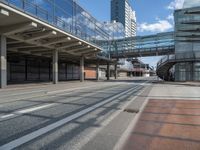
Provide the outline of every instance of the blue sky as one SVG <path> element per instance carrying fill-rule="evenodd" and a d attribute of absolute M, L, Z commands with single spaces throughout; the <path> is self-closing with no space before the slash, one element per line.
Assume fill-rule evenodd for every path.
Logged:
<path fill-rule="evenodd" d="M 174 26 L 173 19 L 173 13 L 174 9 L 178 9 L 182 7 L 184 0 L 130 0 L 130 2 L 133 8 L 136 12 L 137 22 L 137 35 L 146 35 L 153 34 L 161 32 L 172 31 Z M 98 20 L 103 22 L 104 21 L 109 21 L 110 19 L 110 1 L 112 0 L 77 0 L 79 4 L 91 14 Z M 143 58 L 143 61 L 145 61 L 145 63 L 149 63 L 151 65 L 155 66 L 157 62 L 160 58 L 150 57 L 152 58 Z"/>
<path fill-rule="evenodd" d="M 138 30 L 137 34 L 140 35 L 146 35 L 155 33 L 160 32 L 170 31 L 173 30 L 173 19 L 172 21 L 174 7 L 175 8 L 181 8 L 183 3 L 183 0 L 129 0 L 132 6 L 136 12 L 137 22 L 138 26 Z M 84 8 L 91 14 L 100 21 L 109 21 L 110 19 L 110 1 L 112 0 L 77 0 L 82 7 Z"/>

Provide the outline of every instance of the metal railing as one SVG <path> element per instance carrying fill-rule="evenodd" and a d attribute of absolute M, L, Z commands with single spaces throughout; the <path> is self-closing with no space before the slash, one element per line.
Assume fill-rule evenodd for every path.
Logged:
<path fill-rule="evenodd" d="M 133 53 L 148 52 L 154 52 L 159 51 L 167 52 L 167 50 L 173 51 L 174 52 L 175 47 L 174 36 L 174 32 L 167 32 L 165 33 L 152 35 L 146 36 L 140 36 L 132 37 L 111 41 L 111 45 L 108 45 L 107 49 L 111 48 L 110 49 L 111 55 L 117 55 L 129 53 Z M 106 49 L 106 44 L 105 47 Z M 171 53 L 173 52 L 168 52 Z"/>
<path fill-rule="evenodd" d="M 174 45 L 168 45 L 166 46 L 161 46 L 153 47 L 149 47 L 145 48 L 141 47 L 138 48 L 134 47 L 132 49 L 124 50 L 120 50 L 119 49 L 118 54 L 122 53 L 122 54 L 126 53 L 137 52 L 147 52 L 158 51 L 162 51 L 172 49 L 174 49 Z"/>
<path fill-rule="evenodd" d="M 175 55 L 169 55 L 165 56 L 162 58 L 161 59 L 157 64 L 157 68 L 158 68 L 164 64 L 168 62 L 174 62 L 174 63 L 178 62 L 182 62 L 195 61 L 200 61 L 200 52 L 198 51 L 190 51 L 192 52 L 187 52 L 175 53 Z"/>
<path fill-rule="evenodd" d="M 47 23 L 56 27 L 79 38 L 96 45 L 96 46 L 101 46 L 96 44 L 98 43 L 95 41 L 97 41 L 96 37 L 88 34 L 89 31 L 84 31 L 79 28 L 77 24 L 76 26 L 75 16 L 71 17 L 72 21 L 70 22 L 69 22 L 62 18 L 52 13 L 51 14 L 46 10 L 42 7 L 30 1 L 26 0 L 0 0 L 0 2 L 2 2 L 14 8 L 32 16 Z M 108 36 L 106 32 L 103 34 Z M 90 22 L 92 23 L 96 24 L 94 22 Z M 94 32 L 96 32 L 95 30 Z M 98 34 L 97 32 L 96 34 Z"/>

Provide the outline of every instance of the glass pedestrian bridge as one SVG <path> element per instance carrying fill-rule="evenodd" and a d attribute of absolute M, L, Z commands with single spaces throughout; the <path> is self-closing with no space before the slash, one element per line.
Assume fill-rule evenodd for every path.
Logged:
<path fill-rule="evenodd" d="M 111 41 L 111 43 L 110 54 L 112 58 L 120 58 L 125 57 L 123 58 L 135 57 L 152 56 L 156 56 L 170 54 L 174 54 L 175 51 L 174 32 L 168 32 L 164 33 L 161 33 L 153 35 L 145 36 L 140 36 L 132 37 L 121 39 L 119 39 Z M 108 46 L 107 49 L 109 49 Z"/>
<path fill-rule="evenodd" d="M 51 25 L 75 36 L 88 42 L 96 45 L 101 48 L 101 52 L 97 55 L 109 58 L 137 57 L 140 56 L 150 56 L 170 54 L 174 53 L 174 36 L 173 32 L 165 33 L 158 34 L 149 36 L 141 36 L 126 38 L 124 38 L 124 30 L 122 24 L 118 23 L 114 23 L 108 24 L 99 22 L 73 0 L 0 0 L 2 2 L 10 6 L 23 12 L 47 23 Z"/>

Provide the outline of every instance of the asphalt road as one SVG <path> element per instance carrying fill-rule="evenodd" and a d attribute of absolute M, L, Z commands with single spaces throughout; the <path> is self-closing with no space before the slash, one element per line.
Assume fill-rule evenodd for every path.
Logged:
<path fill-rule="evenodd" d="M 82 83 L 62 84 L 55 86 L 50 85 L 38 86 L 31 88 L 21 88 L 2 90 L 0 92 L 0 150 L 5 149 L 25 149 L 23 150 L 32 149 L 66 149 L 72 150 L 75 149 L 81 149 L 83 145 L 87 143 L 92 137 L 91 135 L 95 134 L 99 128 L 103 128 L 102 124 L 110 119 L 116 112 L 123 105 L 127 102 L 129 97 L 140 92 L 144 89 L 146 80 L 140 80 L 136 81 L 124 80 L 126 81 L 104 82 L 92 82 L 81 84 Z"/>

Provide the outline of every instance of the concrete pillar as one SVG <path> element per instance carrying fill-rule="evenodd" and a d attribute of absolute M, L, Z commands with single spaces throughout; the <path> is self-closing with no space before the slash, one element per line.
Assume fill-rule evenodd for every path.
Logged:
<path fill-rule="evenodd" d="M 83 55 L 80 59 L 80 82 L 84 82 L 84 57 Z"/>
<path fill-rule="evenodd" d="M 117 69 L 117 64 L 115 64 L 115 69 L 114 67 L 115 71 L 115 75 L 114 73 L 115 76 L 115 79 L 117 79 L 118 72 Z"/>
<path fill-rule="evenodd" d="M 2 35 L 0 35 L 0 88 L 5 88 L 7 85 L 7 48 L 6 37 Z"/>
<path fill-rule="evenodd" d="M 97 62 L 96 67 L 96 78 L 97 82 L 99 79 L 99 75 L 100 71 L 99 66 L 99 62 Z"/>
<path fill-rule="evenodd" d="M 58 50 L 54 50 L 53 53 L 53 84 L 57 84 L 58 82 Z"/>
<path fill-rule="evenodd" d="M 107 80 L 110 80 L 110 65 L 111 64 L 107 63 Z"/>

